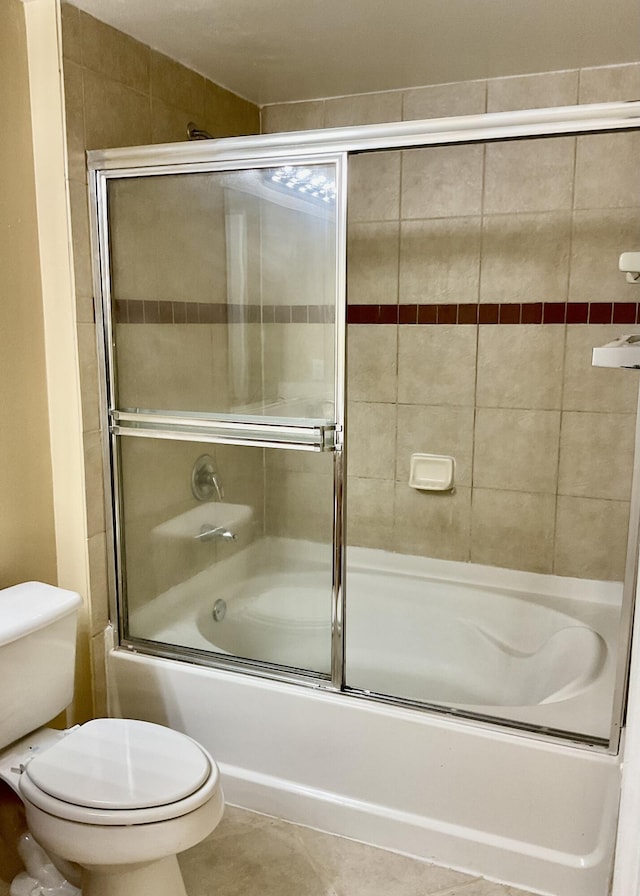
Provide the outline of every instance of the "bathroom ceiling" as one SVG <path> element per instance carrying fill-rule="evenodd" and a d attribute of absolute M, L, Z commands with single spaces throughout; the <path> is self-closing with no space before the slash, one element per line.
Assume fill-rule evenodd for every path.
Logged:
<path fill-rule="evenodd" d="M 90 14 L 162 52 L 259 105 L 454 81 L 628 62 L 640 60 L 640 3 L 636 0 L 134 0 L 72 0 Z"/>

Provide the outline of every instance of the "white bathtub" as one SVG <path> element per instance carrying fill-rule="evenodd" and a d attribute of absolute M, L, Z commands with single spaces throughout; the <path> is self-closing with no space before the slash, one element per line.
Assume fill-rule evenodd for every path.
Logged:
<path fill-rule="evenodd" d="M 612 856 L 619 785 L 619 759 L 590 749 L 543 741 L 446 716 L 373 703 L 368 700 L 117 650 L 109 658 L 113 714 L 164 722 L 201 740 L 220 761 L 229 802 L 530 889 L 559 896 L 606 896 Z M 353 687 L 446 704 L 482 715 L 608 737 L 616 626 L 620 599 L 620 586 L 453 564 L 354 549 L 349 554 L 347 637 L 348 681 Z M 260 656 L 265 660 L 324 670 L 328 665 L 326 565 L 319 560 L 317 546 L 271 540 L 172 589 L 132 616 L 132 632 L 166 642 Z M 224 621 L 214 622 L 210 612 L 220 596 L 228 603 Z M 248 586 L 245 577 L 267 556 L 270 566 Z"/>

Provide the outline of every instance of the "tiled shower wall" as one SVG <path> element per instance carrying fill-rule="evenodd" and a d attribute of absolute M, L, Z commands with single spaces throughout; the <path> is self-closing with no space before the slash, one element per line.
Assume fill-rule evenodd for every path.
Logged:
<path fill-rule="evenodd" d="M 378 153 L 354 157 L 350 164 L 348 271 L 349 428 L 348 543 L 409 553 L 588 578 L 623 579 L 638 386 L 637 373 L 591 368 L 591 348 L 635 328 L 640 294 L 617 270 L 618 253 L 637 248 L 640 236 L 639 134 L 611 134 Z M 640 94 L 640 64 L 456 84 L 269 107 L 262 111 L 263 131 L 269 132 L 637 98 Z M 418 492 L 407 485 L 411 453 L 453 454 L 457 462 L 456 490 L 446 494 Z"/>
<path fill-rule="evenodd" d="M 259 113 L 257 107 L 159 53 L 87 15 L 70 4 L 62 4 L 62 38 L 68 160 L 68 181 L 70 194 L 80 373 L 81 377 L 91 595 L 91 645 L 94 668 L 96 712 L 104 712 L 104 676 L 102 658 L 102 632 L 108 620 L 106 557 L 106 540 L 96 340 L 87 203 L 86 149 L 180 141 L 186 139 L 186 125 L 191 119 L 217 137 L 256 133 L 259 129 Z M 190 495 L 189 470 L 182 477 L 182 464 L 168 464 L 154 469 L 166 490 L 165 495 L 180 501 Z M 140 505 L 138 512 L 153 512 L 153 507 Z M 171 329 L 181 329 L 180 323 L 170 323 Z"/>

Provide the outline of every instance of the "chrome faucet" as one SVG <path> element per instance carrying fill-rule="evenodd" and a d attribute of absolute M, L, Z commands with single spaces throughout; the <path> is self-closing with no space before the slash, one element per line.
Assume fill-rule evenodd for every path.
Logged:
<path fill-rule="evenodd" d="M 213 541 L 219 539 L 226 541 L 234 541 L 237 539 L 237 535 L 222 525 L 218 526 L 214 526 L 206 523 L 202 525 L 199 533 L 194 536 L 195 540 L 204 542 Z"/>
<path fill-rule="evenodd" d="M 199 457 L 193 466 L 191 480 L 192 494 L 200 501 L 206 501 L 213 497 L 221 503 L 224 499 L 224 491 L 220 480 L 218 471 L 214 459 L 209 455 L 206 454 Z"/>

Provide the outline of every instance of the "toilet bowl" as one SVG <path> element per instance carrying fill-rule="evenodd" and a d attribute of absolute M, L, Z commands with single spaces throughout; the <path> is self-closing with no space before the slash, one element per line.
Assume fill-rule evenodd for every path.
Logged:
<path fill-rule="evenodd" d="M 218 825 L 224 808 L 218 768 L 206 750 L 187 736 L 155 724 L 131 720 L 97 719 L 69 732 L 52 746 L 28 759 L 19 778 L 19 792 L 25 804 L 28 828 L 46 851 L 81 867 L 83 896 L 181 896 L 185 893 L 175 854 L 200 842 Z"/>
<path fill-rule="evenodd" d="M 224 803 L 217 765 L 205 748 L 185 735 L 157 724 L 125 719 L 96 719 L 61 733 L 45 727 L 30 731 L 24 719 L 44 721 L 61 711 L 60 700 L 69 701 L 69 691 L 59 679 L 72 675 L 74 650 L 60 650 L 61 641 L 75 643 L 75 617 L 80 597 L 37 582 L 0 591 L 0 701 L 4 696 L 5 684 L 23 689 L 22 698 L 30 700 L 22 682 L 32 676 L 31 662 L 42 690 L 32 697 L 38 708 L 21 709 L 21 700 L 14 698 L 5 733 L 0 722 L 0 777 L 11 785 L 24 802 L 28 829 L 57 865 L 79 868 L 83 896 L 186 896 L 176 854 L 197 844 L 212 832 L 222 817 Z M 28 656 L 30 677 L 16 666 Z M 6 732 L 27 734 L 9 745 Z M 52 655 L 56 657 L 49 670 L 50 681 L 45 673 Z M 31 600 L 31 617 L 25 608 Z"/>

